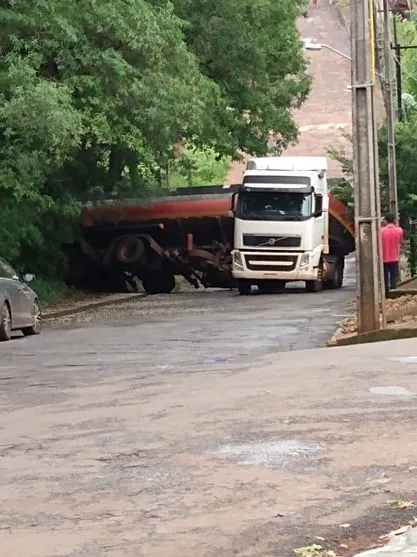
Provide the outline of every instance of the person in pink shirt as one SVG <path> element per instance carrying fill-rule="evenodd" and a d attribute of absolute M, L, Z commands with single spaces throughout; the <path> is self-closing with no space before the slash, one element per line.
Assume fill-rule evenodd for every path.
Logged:
<path fill-rule="evenodd" d="M 386 295 L 391 290 L 396 288 L 400 274 L 400 268 L 399 264 L 400 258 L 400 246 L 404 238 L 404 232 L 402 228 L 396 225 L 394 215 L 388 213 L 385 218 L 385 224 L 381 229 L 382 254 L 384 270 L 385 289 Z"/>

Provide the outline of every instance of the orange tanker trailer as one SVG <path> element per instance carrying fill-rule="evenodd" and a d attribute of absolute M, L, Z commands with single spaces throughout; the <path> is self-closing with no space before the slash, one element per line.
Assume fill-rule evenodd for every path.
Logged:
<path fill-rule="evenodd" d="M 103 291 L 124 291 L 128 288 L 135 288 L 139 278 L 145 291 L 151 294 L 171 292 L 175 286 L 175 276 L 184 276 L 196 289 L 201 285 L 205 287 L 234 288 L 235 284 L 231 271 L 231 251 L 233 247 L 234 219 L 231 209 L 232 195 L 238 192 L 240 185 L 226 186 L 210 186 L 179 188 L 166 196 L 143 203 L 135 202 L 113 203 L 90 206 L 84 209 L 81 216 L 81 241 L 70 247 L 67 282 L 72 286 Z M 353 222 L 344 204 L 330 196 L 330 215 L 329 236 L 334 248 L 342 257 L 354 250 L 354 239 Z"/>

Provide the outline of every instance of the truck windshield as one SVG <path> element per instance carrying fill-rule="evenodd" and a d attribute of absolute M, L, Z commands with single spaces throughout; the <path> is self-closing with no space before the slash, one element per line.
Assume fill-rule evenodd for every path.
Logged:
<path fill-rule="evenodd" d="M 312 203 L 312 196 L 310 193 L 288 192 L 279 192 L 275 191 L 269 192 L 244 191 L 239 193 L 236 215 L 238 218 L 246 220 L 304 220 L 311 217 Z"/>

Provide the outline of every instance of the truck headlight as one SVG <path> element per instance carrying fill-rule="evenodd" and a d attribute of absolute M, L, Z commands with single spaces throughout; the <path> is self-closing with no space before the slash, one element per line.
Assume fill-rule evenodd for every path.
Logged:
<path fill-rule="evenodd" d="M 243 259 L 241 254 L 240 251 L 233 251 L 232 254 L 233 261 L 233 265 L 235 268 L 243 270 Z"/>
<path fill-rule="evenodd" d="M 303 253 L 300 259 L 300 267 L 308 267 L 310 262 L 310 255 L 308 252 L 304 252 L 306 253 Z"/>

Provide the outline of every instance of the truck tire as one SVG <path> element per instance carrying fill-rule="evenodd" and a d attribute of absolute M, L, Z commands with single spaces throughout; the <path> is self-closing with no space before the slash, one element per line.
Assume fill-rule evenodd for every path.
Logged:
<path fill-rule="evenodd" d="M 326 283 L 326 287 L 330 289 L 337 289 L 341 288 L 343 284 L 344 272 L 343 266 L 341 262 L 338 262 L 335 267 L 334 275 L 331 280 L 327 281 Z"/>
<path fill-rule="evenodd" d="M 142 285 L 146 293 L 151 295 L 164 294 L 169 294 L 174 290 L 176 283 L 174 274 L 155 273 L 147 276 L 142 279 Z"/>
<path fill-rule="evenodd" d="M 251 283 L 245 280 L 239 280 L 238 283 L 238 290 L 240 295 L 250 295 L 251 291 Z"/>
<path fill-rule="evenodd" d="M 323 272 L 321 267 L 319 267 L 317 280 L 310 281 L 306 281 L 306 291 L 310 293 L 315 293 L 323 291 L 324 287 L 324 284 L 322 276 L 323 276 Z"/>
<path fill-rule="evenodd" d="M 143 256 L 145 252 L 145 246 L 143 240 L 137 237 L 131 236 L 120 241 L 116 248 L 115 252 L 115 256 L 118 261 L 123 264 L 133 264 L 139 261 Z"/>
<path fill-rule="evenodd" d="M 276 280 L 268 280 L 260 282 L 257 285 L 260 293 L 265 294 L 272 293 L 276 293 L 281 291 L 285 289 L 286 282 L 281 280 L 274 281 Z"/>

